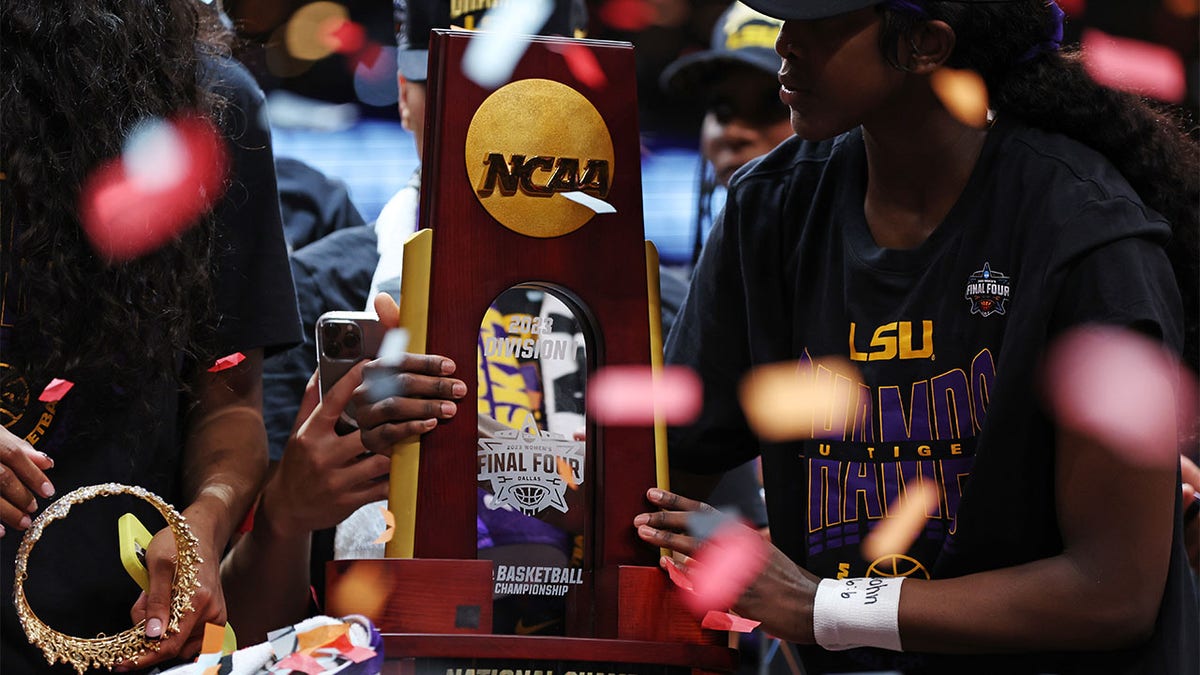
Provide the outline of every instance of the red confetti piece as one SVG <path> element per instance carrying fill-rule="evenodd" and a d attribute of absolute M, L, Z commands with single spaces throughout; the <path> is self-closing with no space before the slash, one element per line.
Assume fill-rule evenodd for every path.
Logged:
<path fill-rule="evenodd" d="M 378 60 L 384 52 L 384 48 L 379 44 L 372 42 L 368 42 L 357 56 L 357 64 L 361 65 L 367 71 L 375 72 Z"/>
<path fill-rule="evenodd" d="M 365 30 L 362 26 L 346 18 L 340 17 L 331 17 L 322 22 L 319 34 L 321 39 L 332 51 L 343 54 L 353 54 L 361 50 L 366 42 Z"/>
<path fill-rule="evenodd" d="M 1188 90 L 1184 64 L 1179 54 L 1168 47 L 1132 39 L 1112 36 L 1094 29 L 1086 29 L 1082 35 L 1083 62 L 1088 74 L 1099 83 L 1111 88 L 1148 96 L 1170 103 L 1182 103 Z"/>
<path fill-rule="evenodd" d="M 699 415 L 702 405 L 702 386 L 698 377 L 689 369 L 679 366 L 667 366 L 655 378 L 651 367 L 637 366 L 612 366 L 599 370 L 588 384 L 588 406 L 601 423 L 612 425 L 649 426 L 654 423 L 656 410 L 660 412 L 667 424 L 678 425 L 690 423 Z"/>
<path fill-rule="evenodd" d="M 61 400 L 74 385 L 74 383 L 64 379 L 54 378 L 47 385 L 37 399 L 43 402 L 55 402 Z"/>
<path fill-rule="evenodd" d="M 241 363 L 246 357 L 240 351 L 223 357 L 216 360 L 213 366 L 207 369 L 210 372 L 218 372 L 232 368 Z"/>
<path fill-rule="evenodd" d="M 594 53 L 588 47 L 575 43 L 566 46 L 562 53 L 568 67 L 574 77 L 583 84 L 594 90 L 603 89 L 607 83 L 606 77 Z"/>
<path fill-rule="evenodd" d="M 719 528 L 697 551 L 694 564 L 689 566 L 689 577 L 693 585 L 693 593 L 684 595 L 683 599 L 696 615 L 702 615 L 711 610 L 724 610 L 732 606 L 763 569 L 767 562 L 767 544 L 755 530 L 738 523 L 730 523 Z"/>
<path fill-rule="evenodd" d="M 256 499 L 255 503 L 251 505 L 242 522 L 237 529 L 237 534 L 246 534 L 253 530 L 255 514 L 259 503 L 260 502 Z"/>
<path fill-rule="evenodd" d="M 690 592 L 694 591 L 694 585 L 687 575 L 673 560 L 666 558 L 666 569 L 671 580 L 677 587 L 684 591 Z"/>
<path fill-rule="evenodd" d="M 357 646 L 347 652 L 342 652 L 342 656 L 350 660 L 355 663 L 360 663 L 376 656 L 376 652 L 371 649 Z"/>
<path fill-rule="evenodd" d="M 1077 19 L 1083 16 L 1086 10 L 1086 0 L 1057 0 L 1058 5 L 1069 18 Z"/>
<path fill-rule="evenodd" d="M 1043 382 L 1048 400 L 1060 425 L 1101 443 L 1133 464 L 1166 468 L 1178 466 L 1179 439 L 1190 434 L 1195 429 L 1197 404 L 1197 381 L 1188 369 L 1167 353 L 1161 344 L 1134 332 L 1112 328 L 1092 328 L 1070 332 L 1052 346 L 1047 356 Z"/>
<path fill-rule="evenodd" d="M 703 628 L 715 630 L 722 630 L 743 633 L 749 633 L 762 623 L 758 621 L 754 621 L 729 613 L 714 610 L 708 612 L 704 617 L 701 624 Z"/>
<path fill-rule="evenodd" d="M 139 152 L 136 158 L 128 155 L 104 164 L 86 179 L 81 191 L 81 218 L 84 229 L 94 249 L 110 262 L 133 259 L 161 247 L 197 223 L 200 216 L 207 211 L 223 191 L 227 164 L 225 148 L 219 134 L 208 119 L 197 115 L 183 115 L 170 120 L 147 142 L 148 150 Z"/>
<path fill-rule="evenodd" d="M 620 30 L 634 32 L 642 30 L 650 26 L 656 18 L 657 13 L 653 7 L 644 0 L 608 0 L 599 10 L 598 14 L 601 21 L 609 26 Z"/>

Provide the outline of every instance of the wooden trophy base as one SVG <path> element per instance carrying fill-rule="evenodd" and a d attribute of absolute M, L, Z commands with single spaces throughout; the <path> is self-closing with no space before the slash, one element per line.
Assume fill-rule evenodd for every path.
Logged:
<path fill-rule="evenodd" d="M 703 629 L 678 598 L 665 575 L 657 568 L 619 565 L 612 581 L 617 587 L 616 625 L 589 636 L 565 637 L 492 634 L 492 562 L 487 560 L 432 559 L 370 559 L 330 561 L 327 570 L 327 613 L 334 616 L 361 614 L 371 619 L 383 634 L 386 660 L 383 672 L 410 675 L 506 675 L 516 675 L 520 671 L 550 675 L 616 673 L 644 675 L 695 675 L 733 672 L 737 664 L 736 652 L 728 647 L 725 632 Z"/>

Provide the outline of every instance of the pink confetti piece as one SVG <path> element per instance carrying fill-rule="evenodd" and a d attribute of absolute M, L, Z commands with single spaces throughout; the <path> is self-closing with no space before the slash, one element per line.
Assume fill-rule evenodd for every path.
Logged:
<path fill-rule="evenodd" d="M 209 372 L 218 372 L 232 368 L 241 363 L 246 357 L 239 351 L 234 353 L 217 359 L 211 367 L 206 370 Z"/>
<path fill-rule="evenodd" d="M 702 386 L 700 380 L 690 369 L 680 366 L 665 366 L 656 378 L 649 366 L 609 366 L 598 371 L 589 382 L 587 399 L 592 412 L 602 424 L 637 426 L 648 426 L 654 423 L 656 410 L 660 411 L 666 424 L 677 425 L 690 423 L 699 415 L 702 405 Z"/>
<path fill-rule="evenodd" d="M 694 592 L 694 585 L 682 568 L 672 560 L 668 558 L 666 560 L 666 568 L 669 577 L 674 584 L 683 591 L 690 592 Z"/>
<path fill-rule="evenodd" d="M 47 385 L 37 399 L 43 402 L 56 402 L 62 399 L 70 389 L 74 386 L 73 382 L 64 379 L 54 378 Z"/>
<path fill-rule="evenodd" d="M 355 663 L 360 663 L 376 656 L 376 652 L 371 649 L 357 646 L 347 652 L 342 652 L 342 656 L 350 660 Z"/>
<path fill-rule="evenodd" d="M 650 26 L 656 18 L 657 12 L 646 0 L 608 0 L 599 8 L 599 17 L 602 22 L 615 29 L 632 32 L 640 31 Z"/>
<path fill-rule="evenodd" d="M 748 619 L 729 613 L 713 610 L 706 613 L 701 623 L 703 628 L 744 633 L 752 632 L 761 622 Z"/>
<path fill-rule="evenodd" d="M 562 53 L 566 63 L 573 76 L 580 82 L 594 90 L 604 89 L 607 83 L 606 77 L 594 53 L 587 47 L 578 43 L 573 43 L 566 46 Z"/>
<path fill-rule="evenodd" d="M 1157 342 L 1129 330 L 1090 327 L 1066 334 L 1052 345 L 1047 355 L 1043 383 L 1049 404 L 1061 426 L 1100 442 L 1133 464 L 1160 467 L 1176 467 L 1180 439 L 1195 430 L 1197 403 L 1197 382 L 1194 375 Z"/>
<path fill-rule="evenodd" d="M 380 507 L 385 523 L 385 529 L 372 544 L 384 544 L 388 542 L 393 538 L 395 530 L 395 517 L 393 513 L 384 507 Z"/>
<path fill-rule="evenodd" d="M 1128 38 L 1112 36 L 1095 29 L 1086 29 L 1082 35 L 1083 62 L 1088 74 L 1099 83 L 1111 88 L 1152 97 L 1169 103 L 1182 103 L 1187 91 L 1187 82 L 1183 60 L 1178 53 L 1167 47 Z"/>
<path fill-rule="evenodd" d="M 185 114 L 164 122 L 149 124 L 146 138 L 131 139 L 126 155 L 103 165 L 85 180 L 81 193 L 80 214 L 85 232 L 97 253 L 111 262 L 133 259 L 163 246 L 197 223 L 223 191 L 227 162 L 224 144 L 211 122 L 202 116 Z"/>
<path fill-rule="evenodd" d="M 732 606 L 763 569 L 767 562 L 767 545 L 761 536 L 751 528 L 737 523 L 731 523 L 720 528 L 696 552 L 695 563 L 689 566 L 689 576 L 695 592 L 683 596 L 684 601 L 697 616 L 702 615 L 712 610 L 724 610 Z"/>
<path fill-rule="evenodd" d="M 313 657 L 308 654 L 298 652 L 289 655 L 274 665 L 274 670 L 282 670 L 289 669 L 312 675 L 318 675 L 327 669 Z"/>

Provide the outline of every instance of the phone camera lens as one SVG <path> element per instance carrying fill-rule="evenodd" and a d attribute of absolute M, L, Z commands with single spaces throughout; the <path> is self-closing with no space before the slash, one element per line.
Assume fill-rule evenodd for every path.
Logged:
<path fill-rule="evenodd" d="M 345 347 L 351 350 L 356 349 L 360 344 L 360 338 L 358 334 L 354 332 L 347 332 L 342 341 Z"/>

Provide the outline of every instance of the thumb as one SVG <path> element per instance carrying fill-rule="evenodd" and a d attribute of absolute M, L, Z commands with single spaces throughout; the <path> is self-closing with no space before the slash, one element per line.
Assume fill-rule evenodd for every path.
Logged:
<path fill-rule="evenodd" d="M 315 370 L 307 383 L 301 400 L 299 409 L 293 425 L 292 432 L 293 436 L 297 432 L 304 422 L 311 416 L 313 411 L 321 400 L 320 397 L 318 379 L 318 374 Z"/>
<path fill-rule="evenodd" d="M 399 327 L 399 307 L 395 300 L 388 293 L 378 293 L 375 297 L 373 303 L 376 314 L 379 316 L 380 323 L 386 328 L 395 328 Z"/>
<path fill-rule="evenodd" d="M 146 637 L 154 639 L 164 639 L 169 619 L 172 584 L 175 572 L 175 554 L 174 541 L 170 529 L 164 529 L 157 534 L 147 551 L 146 565 L 149 578 L 149 588 L 145 595 L 146 599 L 145 610 L 146 625 L 144 629 Z"/>
<path fill-rule="evenodd" d="M 363 368 L 367 361 L 360 361 L 354 366 L 331 387 L 319 405 L 319 414 L 327 419 L 331 426 L 340 416 L 342 412 L 350 402 L 356 389 L 363 382 Z"/>

